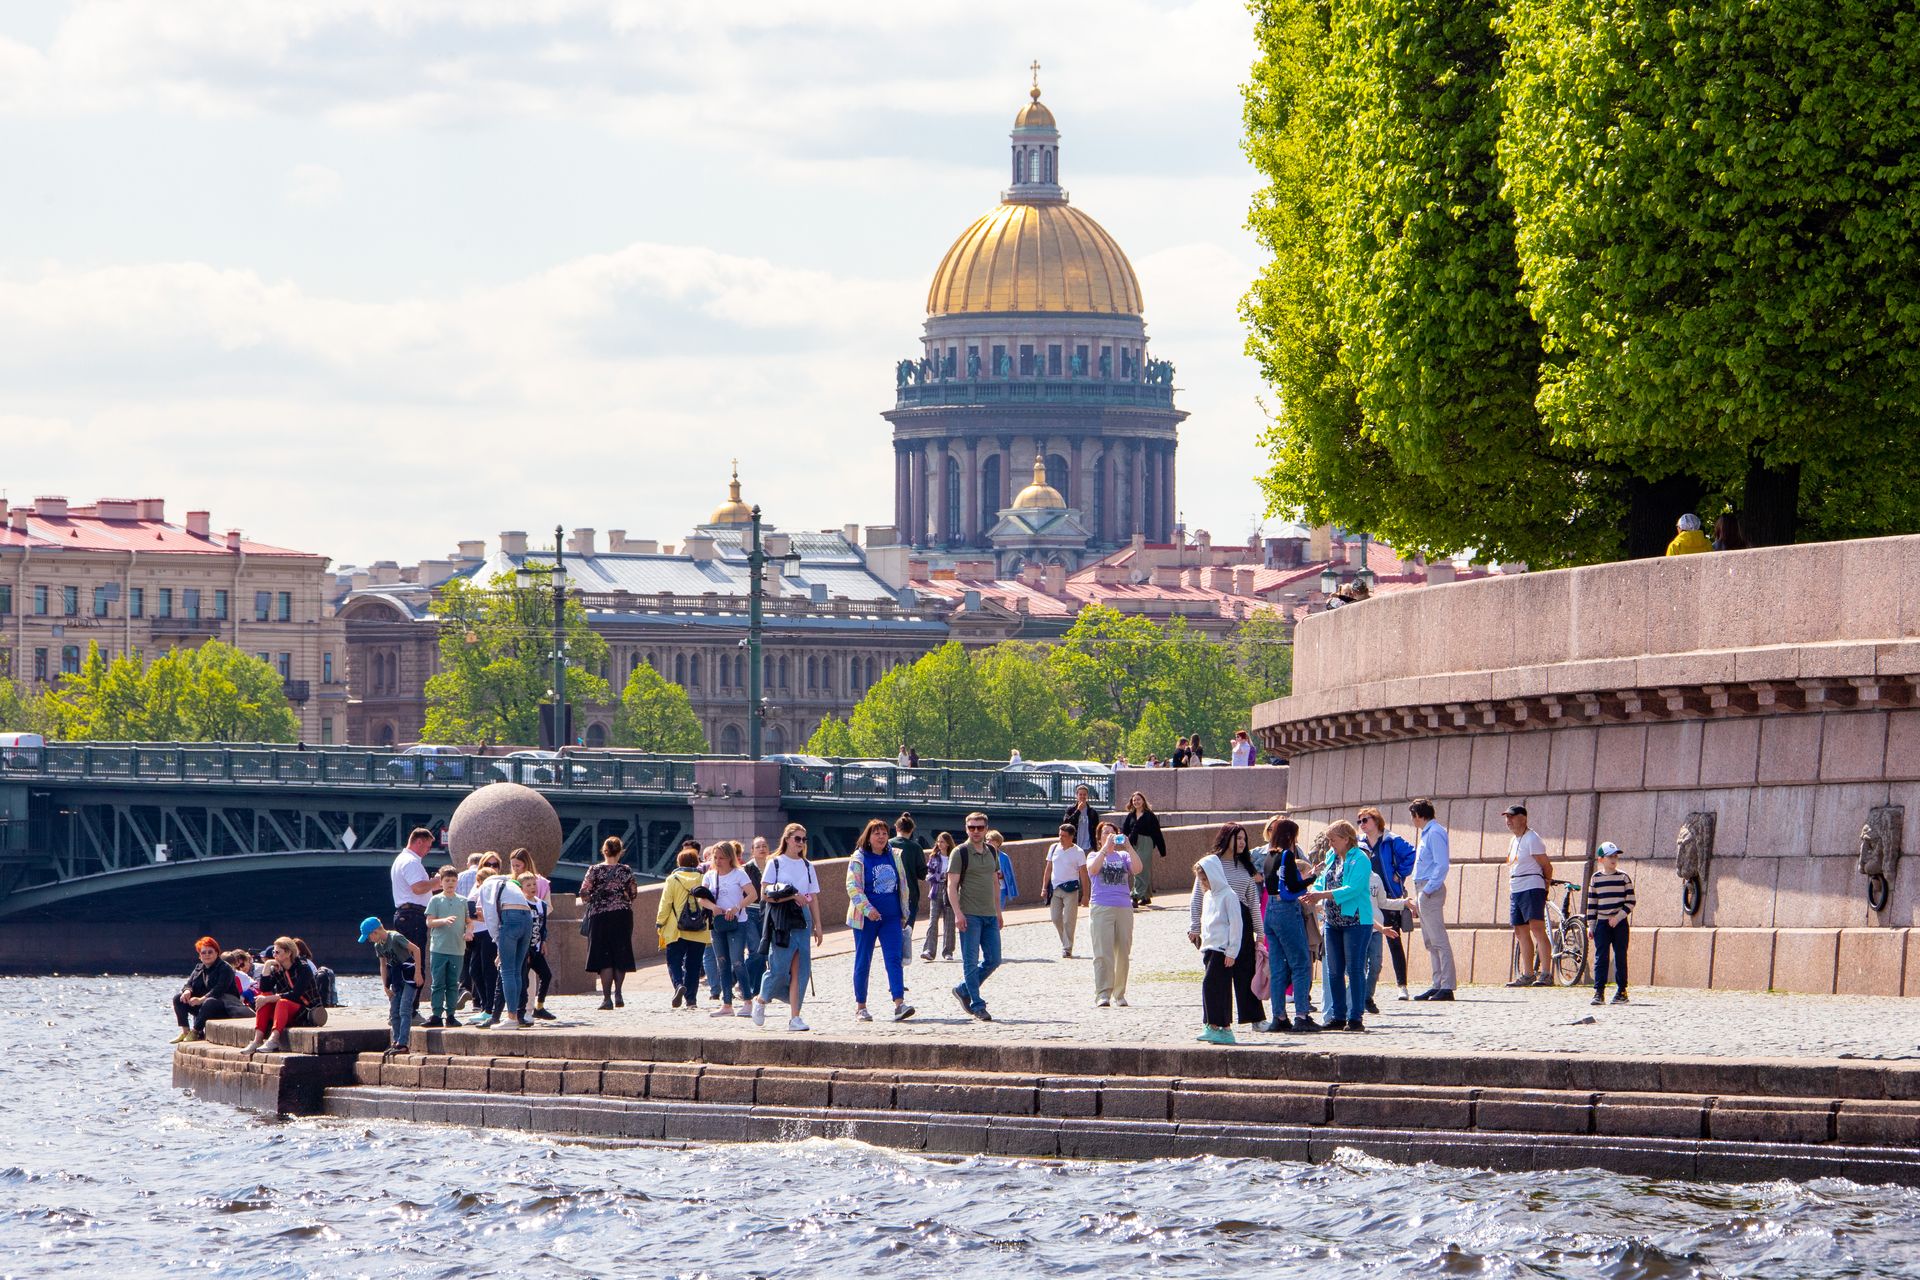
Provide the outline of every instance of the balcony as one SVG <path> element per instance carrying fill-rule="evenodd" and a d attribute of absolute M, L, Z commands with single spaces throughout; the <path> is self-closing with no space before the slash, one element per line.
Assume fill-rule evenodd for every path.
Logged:
<path fill-rule="evenodd" d="M 152 634 L 156 637 L 194 637 L 209 638 L 218 636 L 224 624 L 222 620 L 210 617 L 166 616 L 147 619 Z"/>
<path fill-rule="evenodd" d="M 896 407 L 904 409 L 949 406 L 1050 404 L 1054 405 L 1129 406 L 1172 409 L 1174 388 L 1170 385 L 1083 379 L 1065 380 L 1027 379 L 972 380 L 956 379 L 898 386 Z"/>
<path fill-rule="evenodd" d="M 304 679 L 286 679 L 283 683 L 283 694 L 290 703 L 297 704 L 304 704 L 311 698 L 311 681 Z"/>

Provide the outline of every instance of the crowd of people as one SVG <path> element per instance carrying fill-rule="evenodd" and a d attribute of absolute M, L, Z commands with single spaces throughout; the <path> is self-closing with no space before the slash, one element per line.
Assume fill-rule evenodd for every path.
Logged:
<path fill-rule="evenodd" d="M 1187 937 L 1200 954 L 1202 1042 L 1235 1044 L 1235 1026 L 1276 1034 L 1365 1031 L 1387 966 L 1400 1001 L 1451 1002 L 1458 983 L 1445 918 L 1450 839 L 1429 799 L 1409 803 L 1413 840 L 1393 833 L 1378 807 L 1332 823 L 1306 848 L 1298 822 L 1282 813 L 1265 822 L 1258 845 L 1239 821 L 1221 825 L 1207 854 L 1192 865 Z M 393 920 L 364 919 L 359 940 L 372 948 L 388 1000 L 389 1055 L 409 1052 L 412 1026 L 451 1027 L 470 1005 L 478 1015 L 468 1026 L 522 1028 L 553 1017 L 544 1007 L 553 972 L 545 957 L 550 887 L 525 849 L 474 854 L 466 867 L 425 868 L 434 834 L 418 827 L 392 865 Z M 764 1027 L 771 1007 L 784 1003 L 788 1031 L 806 1032 L 814 948 L 824 939 L 820 879 L 804 824 L 788 823 L 777 840 L 683 842 L 658 896 L 654 923 L 672 984 L 672 1008 L 697 1011 L 704 987 L 714 1018 L 742 1017 Z M 853 940 L 853 1020 L 869 1023 L 873 958 L 879 954 L 894 1022 L 914 1017 L 907 981 L 918 924 L 927 921 L 918 959 L 961 961 L 951 996 L 971 1018 L 992 1022 L 984 987 L 1001 965 L 1005 909 L 1018 893 L 1013 862 L 984 812 L 969 813 L 960 833 L 941 831 L 926 843 L 910 813 L 867 822 L 845 867 L 846 918 Z M 1145 795 L 1134 791 L 1122 812 L 1106 817 L 1081 785 L 1045 854 L 1042 896 L 1065 960 L 1073 958 L 1081 908 L 1088 910 L 1095 1007 L 1126 1007 L 1136 913 L 1152 904 L 1153 861 L 1167 856 L 1167 840 Z M 173 1002 L 181 1042 L 201 1039 L 209 1019 L 253 1016 L 256 1031 L 247 1053 L 285 1051 L 288 1027 L 323 1019 L 329 978 L 299 938 L 280 937 L 259 962 L 206 936 L 196 942 L 197 963 Z M 633 938 L 639 884 L 618 838 L 607 838 L 579 890 L 588 971 L 598 976 L 601 1010 L 624 1007 L 624 978 L 636 968 Z M 1519 965 L 1511 986 L 1553 986 L 1556 978 L 1544 918 L 1553 865 L 1522 804 L 1507 807 L 1509 911 Z M 1594 1005 L 1611 981 L 1624 1004 L 1634 883 L 1607 842 L 1586 890 L 1586 911 L 1594 944 Z M 1429 962 L 1429 988 L 1410 992 L 1406 946 L 1416 925 Z M 1324 1021 L 1315 1022 L 1315 966 Z M 417 1005 L 430 994 L 430 1016 L 421 1022 Z"/>

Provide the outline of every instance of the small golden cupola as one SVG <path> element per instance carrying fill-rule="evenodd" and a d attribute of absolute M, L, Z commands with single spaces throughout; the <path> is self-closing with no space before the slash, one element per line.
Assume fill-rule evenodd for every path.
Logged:
<path fill-rule="evenodd" d="M 1032 483 L 1018 493 L 1010 507 L 1017 510 L 1052 509 L 1065 509 L 1068 505 L 1063 495 L 1047 482 L 1044 455 L 1036 455 Z"/>
<path fill-rule="evenodd" d="M 713 510 L 707 524 L 719 526 L 736 526 L 751 524 L 752 510 L 742 499 L 741 485 L 738 475 L 737 458 L 733 463 L 728 499 Z"/>

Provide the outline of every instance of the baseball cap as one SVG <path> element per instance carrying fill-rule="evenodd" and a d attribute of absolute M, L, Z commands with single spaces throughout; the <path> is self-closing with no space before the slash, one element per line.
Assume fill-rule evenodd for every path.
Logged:
<path fill-rule="evenodd" d="M 1618 857 L 1621 855 L 1621 850 L 1617 845 L 1609 841 L 1601 844 L 1596 851 L 1596 858 Z"/>
<path fill-rule="evenodd" d="M 360 923 L 360 933 L 359 942 L 364 943 L 369 941 L 372 932 L 383 927 L 383 923 L 377 916 L 369 916 Z"/>
<path fill-rule="evenodd" d="M 1526 816 L 1528 812 L 1527 808 L 1521 804 L 1514 804 L 1507 807 L 1502 813 L 1506 816 Z"/>

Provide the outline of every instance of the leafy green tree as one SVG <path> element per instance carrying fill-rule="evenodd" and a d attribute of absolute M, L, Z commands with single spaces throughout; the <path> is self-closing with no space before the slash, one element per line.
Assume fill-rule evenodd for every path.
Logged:
<path fill-rule="evenodd" d="M 921 736 L 915 744 L 921 755 L 944 759 L 983 759 L 992 746 L 993 726 L 983 706 L 981 681 L 969 654 L 959 642 L 951 639 L 942 646 L 913 663 L 913 693 L 921 715 Z"/>
<path fill-rule="evenodd" d="M 1126 732 L 1121 725 L 1109 719 L 1091 719 L 1080 726 L 1079 750 L 1082 757 L 1111 764 L 1124 751 L 1126 743 Z"/>
<path fill-rule="evenodd" d="M 1904 0 L 1677 0 L 1513 0 L 1503 95 L 1507 120 L 1498 155 L 1518 221 L 1517 253 L 1528 299 L 1555 358 L 1543 369 L 1539 408 L 1559 436 L 1607 461 L 1680 457 L 1714 498 L 1738 503 L 1754 542 L 1859 535 L 1920 529 L 1920 459 L 1911 446 L 1920 405 L 1920 279 L 1913 239 L 1920 189 L 1920 119 L 1912 89 L 1920 80 L 1920 12 Z"/>
<path fill-rule="evenodd" d="M 1148 618 L 1123 615 L 1109 606 L 1090 604 L 1085 606 L 1047 659 L 1065 698 L 1084 717 L 1111 719 L 1123 725 L 1138 724 L 1164 670 L 1167 658 L 1162 631 Z"/>
<path fill-rule="evenodd" d="M 851 757 L 859 755 L 849 722 L 829 715 L 821 722 L 807 742 L 805 751 L 810 754 L 826 757 Z M 897 750 L 878 758 L 893 759 L 897 754 Z"/>
<path fill-rule="evenodd" d="M 519 589 L 511 574 L 502 573 L 483 587 L 457 578 L 437 592 L 436 610 L 441 620 L 439 652 L 441 670 L 426 681 L 427 713 L 423 735 L 428 740 L 461 743 L 526 743 L 540 740 L 540 704 L 548 698 L 552 685 L 553 598 L 550 589 Z M 606 641 L 592 631 L 578 599 L 567 597 L 564 615 L 567 697 L 577 720 L 581 707 L 611 701 L 609 682 L 595 674 L 607 659 Z"/>
<path fill-rule="evenodd" d="M 1073 754 L 1080 736 L 1064 710 L 1042 646 L 1018 642 L 1004 642 L 975 653 L 972 659 L 979 681 L 982 708 L 990 728 L 981 753 L 983 758 L 998 758 L 1017 748 L 1027 760 L 1055 759 Z"/>
<path fill-rule="evenodd" d="M 1250 727 L 1251 687 L 1235 660 L 1234 649 L 1191 630 L 1184 618 L 1176 618 L 1166 630 L 1166 660 L 1163 673 L 1155 684 L 1154 703 L 1175 723 L 1177 736 L 1199 733 L 1210 755 L 1223 757 L 1233 731 Z"/>
<path fill-rule="evenodd" d="M 613 740 L 616 745 L 663 753 L 703 753 L 709 750 L 708 741 L 684 688 L 667 680 L 644 661 L 634 668 L 623 691 L 613 720 Z"/>
<path fill-rule="evenodd" d="M 190 649 L 174 649 L 156 661 L 155 666 L 175 661 L 185 669 L 180 712 L 189 740 L 286 742 L 299 737 L 300 721 L 288 704 L 279 672 L 258 658 L 215 640 Z"/>
<path fill-rule="evenodd" d="M 1236 660 L 1248 683 L 1250 695 L 1256 704 L 1286 696 L 1290 693 L 1293 661 L 1293 645 L 1288 622 L 1270 608 L 1251 613 L 1236 629 L 1232 643 L 1236 653 Z"/>
<path fill-rule="evenodd" d="M 9 678 L 0 677 L 0 725 L 11 731 L 39 732 L 51 736 L 57 736 L 57 731 L 49 715 L 44 696 L 36 696 L 25 692 Z"/>
<path fill-rule="evenodd" d="M 1179 734 L 1166 708 L 1156 702 L 1149 703 L 1132 731 L 1128 734 L 1126 752 L 1129 762 L 1137 765 L 1152 757 L 1164 762 L 1168 760 L 1175 748 Z"/>
<path fill-rule="evenodd" d="M 286 700 L 282 678 L 270 665 L 223 642 L 210 640 L 195 648 L 171 648 L 149 663 L 138 656 L 123 654 L 108 664 L 96 644 L 92 644 L 79 672 L 66 678 L 43 701 L 52 733 L 68 740 L 290 742 L 299 737 L 299 719 Z"/>
<path fill-rule="evenodd" d="M 916 696 L 915 668 L 913 664 L 902 664 L 888 669 L 862 697 L 849 716 L 849 732 L 855 748 L 852 754 L 876 758 L 895 758 L 903 742 L 919 750 L 923 740 L 924 719 Z"/>

